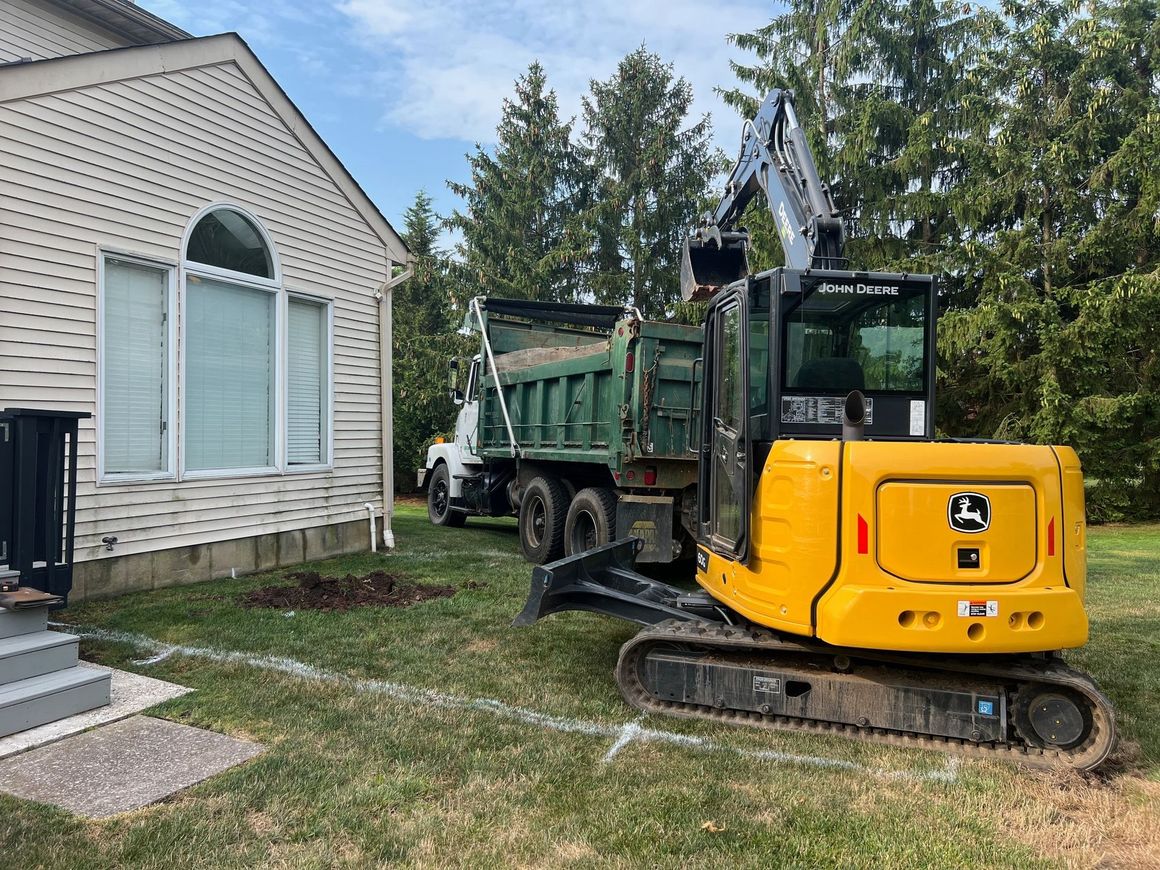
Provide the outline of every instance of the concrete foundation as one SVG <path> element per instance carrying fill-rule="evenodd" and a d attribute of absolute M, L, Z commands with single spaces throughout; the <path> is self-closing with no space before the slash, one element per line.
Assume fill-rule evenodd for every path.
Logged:
<path fill-rule="evenodd" d="M 114 596 L 130 592 L 162 588 L 281 568 L 369 550 L 370 546 L 368 523 L 363 519 L 343 523 L 137 554 L 109 557 L 75 564 L 73 589 L 69 597 L 70 603 Z"/>

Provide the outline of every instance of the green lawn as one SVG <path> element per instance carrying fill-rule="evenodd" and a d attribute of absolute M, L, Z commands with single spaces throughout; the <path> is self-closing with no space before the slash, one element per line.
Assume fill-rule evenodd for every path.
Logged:
<path fill-rule="evenodd" d="M 508 627 L 526 595 L 531 568 L 520 561 L 512 523 L 471 520 L 465 529 L 434 529 L 418 508 L 402 508 L 396 522 L 397 552 L 324 562 L 323 573 L 363 573 L 378 567 L 422 582 L 484 585 L 404 610 L 364 609 L 335 613 L 246 610 L 235 605 L 238 593 L 272 581 L 268 575 L 140 594 L 77 606 L 64 614 L 82 630 L 112 633 L 82 641 L 84 657 L 194 687 L 196 692 L 153 709 L 153 715 L 258 740 L 269 748 L 261 757 L 155 806 L 98 823 L 78 820 L 65 812 L 0 796 L 0 867 L 161 867 L 447 865 L 916 866 L 1139 865 L 1160 857 L 1160 730 L 1155 713 L 1160 685 L 1160 526 L 1092 529 L 1089 597 L 1093 641 L 1070 658 L 1097 678 L 1117 705 L 1126 746 L 1112 773 L 1098 779 L 1032 773 L 996 763 L 951 764 L 942 756 L 829 738 L 762 732 L 651 717 L 638 723 L 669 736 L 628 742 L 608 758 L 624 725 L 639 721 L 616 691 L 611 674 L 619 645 L 634 632 L 629 625 L 588 614 L 561 614 L 526 630 Z M 151 664 L 162 643 L 184 648 Z"/>

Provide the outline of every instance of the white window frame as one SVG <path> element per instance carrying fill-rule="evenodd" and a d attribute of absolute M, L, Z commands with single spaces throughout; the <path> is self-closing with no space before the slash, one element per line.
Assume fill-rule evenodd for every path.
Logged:
<path fill-rule="evenodd" d="M 199 210 L 188 223 L 181 242 L 180 295 L 183 316 L 180 331 L 182 351 L 180 408 L 182 435 L 179 480 L 221 479 L 279 475 L 285 473 L 286 434 L 285 429 L 286 413 L 285 352 L 286 294 L 283 290 L 281 268 L 277 250 L 264 225 L 252 212 L 234 203 L 222 201 L 210 204 Z M 273 421 L 272 464 L 268 466 L 191 470 L 187 468 L 185 446 L 187 351 L 187 319 L 183 315 L 188 292 L 188 279 L 190 275 L 273 294 L 275 305 L 273 323 Z M 207 215 L 216 210 L 232 210 L 247 218 L 259 232 L 270 256 L 274 278 L 270 279 L 191 261 L 186 258 L 189 240 L 195 227 Z"/>
<path fill-rule="evenodd" d="M 178 419 L 178 387 L 177 366 L 178 338 L 177 287 L 179 265 L 176 261 L 144 255 L 100 244 L 96 249 L 97 271 L 96 326 L 97 381 L 96 396 L 96 444 L 97 486 L 127 483 L 177 480 Z M 167 276 L 166 299 L 166 408 L 166 469 L 155 472 L 106 472 L 104 450 L 105 398 L 105 371 L 106 355 L 104 345 L 106 260 L 110 258 L 164 271 Z"/>
<path fill-rule="evenodd" d="M 285 474 L 313 473 L 331 471 L 334 466 L 334 298 L 288 289 L 284 294 L 287 303 L 282 306 L 286 321 L 283 333 L 285 339 L 279 347 L 279 367 L 284 372 L 288 372 L 289 333 L 288 324 L 288 304 L 290 299 L 298 299 L 323 306 L 325 318 L 325 345 L 324 349 L 325 371 L 322 378 L 323 396 L 323 411 L 320 421 L 323 428 L 321 443 L 324 453 L 324 461 L 319 463 L 291 465 L 288 459 L 288 446 L 289 378 L 283 376 L 282 417 L 279 421 L 279 426 L 283 433 L 283 453 L 280 457 Z"/>

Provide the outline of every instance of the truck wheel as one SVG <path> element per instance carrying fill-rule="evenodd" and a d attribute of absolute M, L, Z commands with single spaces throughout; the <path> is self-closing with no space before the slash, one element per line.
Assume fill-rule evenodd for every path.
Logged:
<path fill-rule="evenodd" d="M 448 527 L 462 527 L 466 520 L 466 514 L 452 509 L 450 503 L 450 474 L 448 466 L 441 462 L 432 473 L 428 489 L 428 514 L 431 523 L 437 526 Z"/>
<path fill-rule="evenodd" d="M 604 488 L 586 488 L 577 493 L 570 506 L 566 519 L 564 535 L 565 552 L 568 556 L 580 553 L 610 542 L 615 538 L 617 497 L 611 490 Z"/>
<path fill-rule="evenodd" d="M 563 553 L 564 530 L 568 506 L 567 492 L 561 482 L 553 477 L 540 476 L 533 479 L 522 496 L 519 518 L 519 527 L 521 548 L 526 559 L 535 564 L 545 564 L 559 558 Z"/>

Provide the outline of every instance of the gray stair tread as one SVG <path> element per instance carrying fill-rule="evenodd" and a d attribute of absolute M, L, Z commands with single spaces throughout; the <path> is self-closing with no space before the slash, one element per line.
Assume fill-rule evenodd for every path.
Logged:
<path fill-rule="evenodd" d="M 5 658 L 77 643 L 79 639 L 74 635 L 46 630 L 13 636 L 6 638 L 0 638 L 0 660 Z"/>
<path fill-rule="evenodd" d="M 77 666 L 74 667 L 0 686 L 0 708 L 91 684 L 110 681 L 110 672 Z"/>

